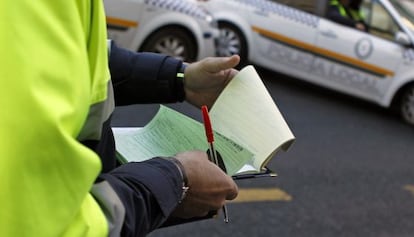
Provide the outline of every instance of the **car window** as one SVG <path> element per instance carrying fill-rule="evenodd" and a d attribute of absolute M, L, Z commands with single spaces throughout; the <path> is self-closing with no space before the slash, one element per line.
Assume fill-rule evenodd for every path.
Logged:
<path fill-rule="evenodd" d="M 414 33 L 414 2 L 411 0 L 391 0 L 390 2 L 395 8 L 399 13 L 401 16 L 402 23 L 412 32 Z"/>
<path fill-rule="evenodd" d="M 297 0 L 280 0 L 276 2 L 278 2 L 304 11 L 311 12 L 311 14 L 314 10 L 314 2 L 316 1 L 312 0 L 303 1 Z"/>
<path fill-rule="evenodd" d="M 364 0 L 361 5 L 361 10 L 365 21 L 369 27 L 369 33 L 385 39 L 393 41 L 396 33 L 401 30 L 398 25 L 392 17 L 380 2 L 376 0 Z"/>
<path fill-rule="evenodd" d="M 329 0 L 271 0 L 271 1 L 283 4 L 287 6 L 295 8 L 306 12 L 320 16 L 325 16 L 326 6 L 328 4 Z"/>
<path fill-rule="evenodd" d="M 318 8 L 320 0 L 272 0 L 273 2 L 277 2 L 294 8 L 299 9 L 306 12 L 315 14 L 318 12 Z"/>

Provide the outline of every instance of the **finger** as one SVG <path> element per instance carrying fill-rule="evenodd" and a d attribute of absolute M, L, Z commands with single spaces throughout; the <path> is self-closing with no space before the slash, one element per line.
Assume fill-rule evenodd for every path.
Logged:
<path fill-rule="evenodd" d="M 213 58 L 209 64 L 207 66 L 207 70 L 211 72 L 217 72 L 235 67 L 240 61 L 240 57 L 237 55 L 233 55 L 229 57 Z"/>
<path fill-rule="evenodd" d="M 226 196 L 226 200 L 231 200 L 235 199 L 238 195 L 238 187 L 236 183 L 230 178 L 231 179 L 232 187 L 229 192 L 228 192 Z"/>

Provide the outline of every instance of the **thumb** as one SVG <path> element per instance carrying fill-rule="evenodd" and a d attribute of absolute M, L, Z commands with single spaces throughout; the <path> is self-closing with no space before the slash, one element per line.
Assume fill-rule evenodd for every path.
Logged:
<path fill-rule="evenodd" d="M 212 58 L 212 59 L 206 66 L 206 70 L 213 73 L 220 72 L 220 71 L 233 68 L 239 64 L 240 60 L 240 59 L 239 55 L 233 55 L 229 57 L 224 57 Z"/>

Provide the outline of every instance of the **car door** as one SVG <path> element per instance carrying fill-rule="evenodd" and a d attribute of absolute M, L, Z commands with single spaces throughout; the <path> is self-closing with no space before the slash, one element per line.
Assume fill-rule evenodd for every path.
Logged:
<path fill-rule="evenodd" d="M 296 9 L 283 4 L 269 1 L 255 1 L 252 9 L 251 13 L 248 17 L 251 27 L 252 33 L 252 41 L 251 60 L 257 64 L 264 66 L 273 70 L 297 77 L 307 78 L 310 63 L 313 59 L 313 55 L 309 50 L 315 43 L 319 17 L 301 10 Z M 259 2 L 263 5 L 256 4 Z"/>
<path fill-rule="evenodd" d="M 106 15 L 108 35 L 108 38 L 113 40 L 123 47 L 132 48 L 131 46 L 136 35 L 141 21 L 145 12 L 146 7 L 143 0 L 104 0 L 105 11 Z"/>
<path fill-rule="evenodd" d="M 319 50 L 320 69 L 317 73 L 321 75 L 321 83 L 333 88 L 371 100 L 379 100 L 394 77 L 395 72 L 403 57 L 404 48 L 401 45 L 394 42 L 395 34 L 400 30 L 398 25 L 380 1 L 376 0 L 363 0 L 361 8 L 369 30 L 365 32 L 352 28 L 348 26 L 340 25 L 332 21 L 325 19 L 320 22 L 316 45 Z"/>

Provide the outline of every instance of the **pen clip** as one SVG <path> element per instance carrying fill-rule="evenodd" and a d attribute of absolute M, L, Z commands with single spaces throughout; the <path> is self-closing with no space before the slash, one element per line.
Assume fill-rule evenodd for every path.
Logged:
<path fill-rule="evenodd" d="M 217 161 L 218 161 L 217 164 L 226 174 L 227 172 L 227 170 L 224 162 L 222 158 L 222 157 L 218 151 L 216 151 Z M 210 157 L 212 157 L 212 154 L 210 154 L 210 149 L 207 150 L 207 155 Z"/>

